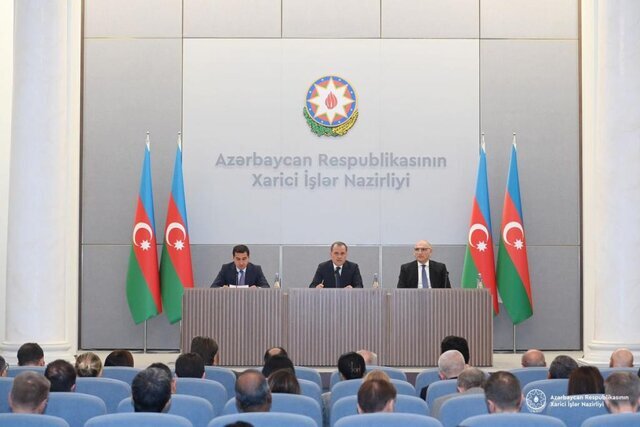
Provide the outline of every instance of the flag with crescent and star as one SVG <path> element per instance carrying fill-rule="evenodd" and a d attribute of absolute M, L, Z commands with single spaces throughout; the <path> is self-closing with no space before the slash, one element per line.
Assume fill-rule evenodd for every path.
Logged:
<path fill-rule="evenodd" d="M 194 285 L 188 228 L 182 169 L 182 143 L 179 135 L 174 168 L 171 193 L 169 197 L 169 202 L 160 268 L 161 288 L 163 307 L 169 321 L 172 324 L 182 319 L 182 298 L 185 288 L 193 288 Z"/>
<path fill-rule="evenodd" d="M 149 135 L 147 134 L 141 181 L 132 236 L 132 244 L 129 262 L 126 284 L 127 299 L 131 314 L 135 323 L 140 323 L 162 312 L 156 242 L 152 186 L 150 162 L 150 146 Z"/>
<path fill-rule="evenodd" d="M 525 235 L 519 185 L 516 144 L 514 135 L 503 210 L 503 215 L 497 265 L 497 280 L 499 292 L 506 310 L 512 320 L 513 324 L 518 324 L 533 315 L 533 309 Z"/>
<path fill-rule="evenodd" d="M 490 209 L 484 136 L 483 135 L 480 150 L 480 154 L 475 196 L 473 201 L 470 225 L 467 238 L 467 247 L 464 261 L 461 284 L 463 288 L 477 288 L 478 274 L 480 274 L 485 287 L 491 292 L 493 304 L 494 313 L 498 314 L 499 308 L 496 285 Z"/>

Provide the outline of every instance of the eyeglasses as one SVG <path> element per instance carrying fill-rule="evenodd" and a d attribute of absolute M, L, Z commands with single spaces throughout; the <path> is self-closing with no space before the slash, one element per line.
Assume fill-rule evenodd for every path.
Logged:
<path fill-rule="evenodd" d="M 414 251 L 419 252 L 426 252 L 432 249 L 430 248 L 414 248 Z"/>

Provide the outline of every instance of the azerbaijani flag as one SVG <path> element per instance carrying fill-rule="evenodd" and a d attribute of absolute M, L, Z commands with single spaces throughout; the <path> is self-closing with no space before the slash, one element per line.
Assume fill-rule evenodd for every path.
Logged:
<path fill-rule="evenodd" d="M 193 288 L 193 277 L 185 198 L 182 167 L 182 143 L 179 135 L 172 184 L 172 189 L 169 200 L 163 248 L 161 258 L 160 273 L 162 288 L 162 302 L 169 322 L 173 324 L 182 319 L 182 299 L 184 288 Z"/>
<path fill-rule="evenodd" d="M 494 257 L 492 235 L 490 208 L 488 186 L 485 144 L 483 137 L 481 145 L 475 196 L 473 202 L 467 245 L 464 262 L 461 284 L 463 288 L 476 288 L 479 273 L 481 275 L 483 283 L 491 292 L 493 303 L 494 313 L 499 313 L 499 307 L 496 286 Z"/>
<path fill-rule="evenodd" d="M 138 324 L 162 312 L 155 231 L 152 185 L 150 165 L 150 145 L 149 134 L 147 133 L 144 159 L 139 193 L 132 237 L 132 244 L 127 275 L 126 286 L 127 300 L 134 322 Z"/>
<path fill-rule="evenodd" d="M 505 308 L 512 320 L 513 324 L 517 324 L 532 316 L 532 299 L 530 283 L 522 209 L 520 196 L 516 144 L 514 135 L 504 203 L 500 242 L 497 265 L 497 276 L 498 288 Z"/>

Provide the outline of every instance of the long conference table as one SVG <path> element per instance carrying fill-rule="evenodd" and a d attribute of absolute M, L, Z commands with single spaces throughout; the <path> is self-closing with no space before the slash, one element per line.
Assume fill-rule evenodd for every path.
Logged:
<path fill-rule="evenodd" d="M 468 340 L 470 349 L 470 364 L 477 366 L 491 366 L 493 353 L 493 322 L 490 293 L 485 289 L 264 289 L 194 288 L 185 291 L 183 299 L 183 317 L 181 329 L 181 350 L 188 351 L 192 337 L 200 335 L 212 337 L 218 342 L 222 366 L 260 366 L 265 349 L 274 346 L 283 346 L 297 366 L 336 366 L 338 358 L 344 352 L 365 349 L 377 352 L 380 365 L 403 367 L 436 366 L 440 351 L 440 341 L 447 335 L 463 336 Z"/>

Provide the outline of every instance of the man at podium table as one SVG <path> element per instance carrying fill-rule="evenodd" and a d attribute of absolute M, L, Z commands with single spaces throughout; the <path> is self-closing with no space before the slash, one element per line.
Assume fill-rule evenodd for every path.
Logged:
<path fill-rule="evenodd" d="M 221 269 L 211 286 L 212 288 L 216 288 L 228 286 L 237 287 L 256 287 L 269 288 L 269 285 L 259 265 L 255 265 L 249 262 L 250 254 L 249 248 L 245 245 L 237 245 L 232 249 L 233 262 L 222 265 Z"/>
<path fill-rule="evenodd" d="M 330 248 L 330 260 L 319 264 L 315 274 L 309 287 L 312 288 L 362 288 L 362 278 L 357 264 L 347 260 L 348 248 L 345 243 L 337 241 L 332 244 Z"/>
<path fill-rule="evenodd" d="M 432 249 L 431 244 L 425 240 L 419 240 L 414 247 L 414 256 L 416 260 L 402 265 L 397 286 L 399 288 L 451 288 L 447 270 L 445 264 L 430 260 Z"/>

